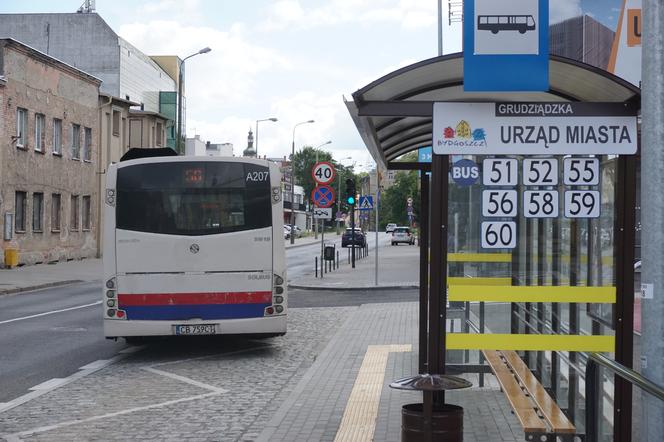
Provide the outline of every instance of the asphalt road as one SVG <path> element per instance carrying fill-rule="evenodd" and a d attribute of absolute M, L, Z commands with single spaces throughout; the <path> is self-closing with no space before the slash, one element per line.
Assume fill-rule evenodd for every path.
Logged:
<path fill-rule="evenodd" d="M 8 401 L 28 392 L 28 389 L 49 379 L 66 377 L 76 372 L 78 368 L 98 359 L 108 359 L 127 345 L 122 341 L 114 342 L 103 339 L 101 328 L 100 287 L 98 283 L 85 283 L 36 291 L 9 296 L 0 297 L 0 403 Z"/>
<path fill-rule="evenodd" d="M 113 341 L 103 339 L 99 283 L 81 283 L 0 297 L 0 403 L 9 401 L 28 392 L 30 388 L 53 378 L 63 378 L 77 372 L 79 368 L 97 360 L 111 358 L 128 345 L 123 340 Z M 342 291 L 314 293 L 292 290 L 289 300 L 290 307 L 343 306 L 372 302 L 385 302 L 398 299 L 401 295 L 397 292 L 384 294 L 364 292 Z M 319 243 L 287 250 L 289 278 L 297 277 L 313 270 L 313 258 L 321 248 Z M 332 235 L 332 242 L 337 243 L 340 250 L 340 236 Z"/>

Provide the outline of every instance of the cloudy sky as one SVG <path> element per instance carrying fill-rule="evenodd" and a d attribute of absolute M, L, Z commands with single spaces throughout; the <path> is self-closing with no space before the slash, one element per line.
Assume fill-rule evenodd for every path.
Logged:
<path fill-rule="evenodd" d="M 316 123 L 299 126 L 296 132 L 296 148 L 306 145 L 319 145 L 331 139 L 332 144 L 326 147 L 337 159 L 352 156 L 345 164 L 356 161 L 359 168 L 366 169 L 372 162 L 345 108 L 343 98 L 377 78 L 398 68 L 437 55 L 437 0 L 136 0 L 96 0 L 96 10 L 118 34 L 149 55 L 189 55 L 208 45 L 212 52 L 187 60 L 187 135 L 197 134 L 213 143 L 232 142 L 238 155 L 245 148 L 248 129 L 255 130 L 256 119 L 276 117 L 278 122 L 261 122 L 259 128 L 259 153 L 277 157 L 290 154 L 294 124 L 312 119 Z M 0 4 L 0 12 L 74 12 L 84 0 L 33 0 L 29 1 L 3 0 Z M 581 11 L 582 0 L 551 0 L 551 22 L 578 15 Z M 444 30 L 444 52 L 455 52 L 461 49 L 459 24 Z M 609 11 L 618 0 L 583 0 L 603 11 Z M 446 11 L 448 0 L 442 0 Z"/>

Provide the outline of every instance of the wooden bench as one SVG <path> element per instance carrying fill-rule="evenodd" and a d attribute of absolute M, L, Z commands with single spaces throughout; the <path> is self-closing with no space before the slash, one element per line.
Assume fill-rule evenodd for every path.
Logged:
<path fill-rule="evenodd" d="M 523 429 L 528 441 L 555 441 L 558 437 L 564 441 L 573 441 L 576 435 L 576 428 L 567 418 L 557 404 L 549 395 L 516 352 L 508 351 L 483 350 L 484 355 L 498 381 Z"/>

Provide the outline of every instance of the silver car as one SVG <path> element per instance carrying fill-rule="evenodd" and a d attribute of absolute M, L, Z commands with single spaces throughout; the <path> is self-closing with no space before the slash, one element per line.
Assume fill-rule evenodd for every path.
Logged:
<path fill-rule="evenodd" d="M 391 243 L 393 246 L 402 243 L 406 243 L 410 245 L 415 245 L 415 236 L 411 232 L 409 227 L 396 227 L 392 233 Z"/>

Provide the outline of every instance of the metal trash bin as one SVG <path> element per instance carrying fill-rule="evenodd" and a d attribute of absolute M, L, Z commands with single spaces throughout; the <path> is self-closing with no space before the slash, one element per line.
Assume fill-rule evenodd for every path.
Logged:
<path fill-rule="evenodd" d="M 423 442 L 429 439 L 438 442 L 463 442 L 463 408 L 453 404 L 443 404 L 441 408 L 434 408 L 432 411 L 431 422 L 426 422 L 424 407 L 422 403 L 405 404 L 402 408 L 402 425 L 401 438 L 402 442 Z M 470 382 L 460 377 L 445 375 L 418 374 L 413 376 L 397 380 L 390 384 L 391 388 L 403 390 L 418 391 L 442 391 L 468 388 L 472 386 Z"/>
<path fill-rule="evenodd" d="M 329 261 L 334 261 L 335 259 L 335 246 L 333 245 L 326 245 L 324 248 L 324 260 Z"/>
<path fill-rule="evenodd" d="M 19 261 L 18 248 L 4 248 L 4 266 L 7 268 L 11 268 L 17 266 Z"/>

